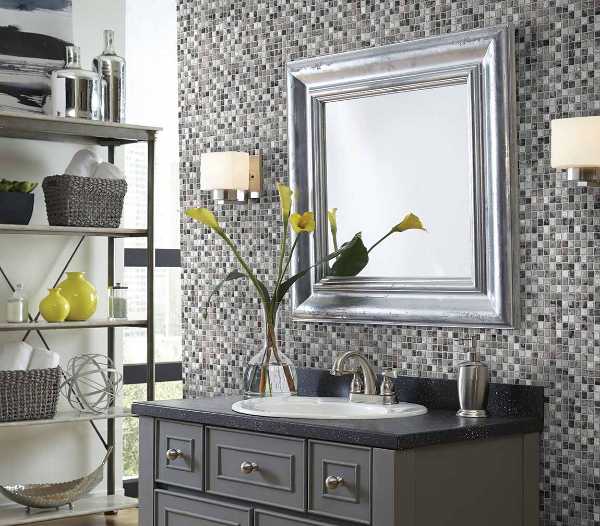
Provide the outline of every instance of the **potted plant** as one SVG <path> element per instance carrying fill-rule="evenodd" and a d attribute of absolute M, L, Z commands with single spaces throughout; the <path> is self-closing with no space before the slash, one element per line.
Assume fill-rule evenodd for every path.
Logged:
<path fill-rule="evenodd" d="M 241 270 L 232 270 L 217 284 L 206 301 L 203 311 L 205 319 L 210 301 L 226 282 L 243 278 L 248 279 L 255 289 L 260 299 L 262 309 L 263 321 L 264 344 L 261 350 L 249 360 L 244 371 L 244 393 L 247 397 L 258 396 L 291 395 L 297 394 L 296 373 L 293 363 L 287 358 L 278 344 L 277 331 L 278 312 L 282 302 L 293 284 L 313 268 L 335 259 L 328 274 L 334 276 L 354 276 L 360 273 L 369 263 L 369 253 L 386 238 L 394 234 L 413 229 L 425 230 L 420 218 L 411 213 L 407 214 L 402 221 L 394 226 L 368 249 L 363 243 L 360 231 L 352 239 L 338 248 L 336 213 L 336 208 L 327 213 L 334 246 L 334 251 L 310 267 L 290 277 L 286 277 L 290 262 L 300 236 L 310 235 L 316 228 L 314 213 L 309 211 L 301 213 L 291 213 L 292 193 L 290 188 L 282 184 L 278 184 L 283 230 L 281 237 L 277 268 L 274 277 L 274 288 L 270 291 L 266 284 L 261 281 L 247 263 L 236 245 L 221 226 L 212 212 L 205 208 L 193 208 L 186 211 L 186 215 L 203 224 L 220 236 L 236 257 Z M 295 234 L 295 238 L 290 247 L 288 245 L 290 226 Z"/>
<path fill-rule="evenodd" d="M 0 179 L 0 223 L 7 224 L 28 225 L 32 215 L 34 202 L 34 196 L 33 191 L 38 185 L 38 183 L 23 181 L 11 181 L 4 179 Z"/>

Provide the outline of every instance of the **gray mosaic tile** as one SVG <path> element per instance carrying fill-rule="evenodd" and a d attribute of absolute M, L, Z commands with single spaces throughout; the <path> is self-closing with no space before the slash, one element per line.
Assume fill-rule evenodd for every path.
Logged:
<path fill-rule="evenodd" d="M 181 207 L 214 205 L 200 189 L 199 160 L 203 151 L 235 149 L 263 154 L 266 190 L 259 203 L 241 207 L 228 205 L 216 209 L 218 220 L 228 229 L 264 280 L 273 271 L 279 222 L 275 182 L 287 180 L 287 131 L 285 63 L 294 59 L 381 45 L 432 35 L 506 23 L 515 25 L 518 76 L 520 269 L 522 325 L 517 331 L 292 323 L 284 312 L 282 337 L 286 352 L 301 366 L 329 367 L 335 354 L 350 348 L 361 348 L 377 366 L 395 366 L 406 374 L 445 378 L 454 377 L 456 364 L 465 358 L 470 336 L 479 335 L 482 353 L 491 367 L 493 381 L 544 385 L 547 402 L 541 466 L 541 521 L 547 525 L 600 525 L 600 352 L 600 257 L 600 191 L 576 186 L 549 167 L 549 122 L 556 117 L 600 114 L 600 3 L 595 0 L 422 0 L 336 1 L 294 0 L 178 0 L 179 34 L 181 187 Z M 182 225 L 184 360 L 185 395 L 190 397 L 238 392 L 244 360 L 261 344 L 257 298 L 243 282 L 232 285 L 212 304 L 207 321 L 200 316 L 200 304 L 214 282 L 235 264 L 232 257 L 216 236 L 184 219 Z"/>

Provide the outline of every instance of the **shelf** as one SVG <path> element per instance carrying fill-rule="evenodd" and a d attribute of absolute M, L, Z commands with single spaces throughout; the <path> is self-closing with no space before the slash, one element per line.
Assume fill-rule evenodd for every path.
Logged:
<path fill-rule="evenodd" d="M 10 323 L 4 322 L 0 323 L 0 332 L 31 330 L 42 330 L 40 331 L 71 329 L 96 328 L 143 327 L 147 326 L 147 320 L 126 320 L 92 319 L 92 320 L 77 322 L 67 322 L 49 323 L 44 321 L 21 323 Z"/>
<path fill-rule="evenodd" d="M 133 237 L 147 237 L 148 232 L 146 229 L 110 228 L 76 227 L 53 226 L 43 225 L 22 225 L 0 224 L 0 235 L 44 235 L 67 236 L 94 236 L 118 238 Z"/>
<path fill-rule="evenodd" d="M 137 499 L 117 495 L 111 496 L 95 495 L 83 498 L 73 503 L 73 510 L 70 510 L 66 507 L 56 510 L 33 510 L 28 514 L 25 507 L 17 505 L 4 507 L 0 508 L 0 526 L 13 526 L 36 523 L 47 521 L 88 515 L 112 511 L 135 508 L 139 505 Z"/>
<path fill-rule="evenodd" d="M 74 410 L 68 411 L 58 411 L 53 419 L 35 420 L 28 420 L 12 422 L 0 422 L 0 428 L 39 425 L 48 425 L 95 420 L 119 418 L 123 418 L 132 416 L 131 410 L 124 408 L 113 408 L 108 411 L 100 414 L 86 413 Z"/>
<path fill-rule="evenodd" d="M 125 144 L 139 142 L 145 142 L 153 138 L 160 128 L 82 119 L 58 118 L 35 114 L 22 113 L 0 112 L 0 137 L 15 138 L 86 144 L 97 144 L 105 146 Z"/>

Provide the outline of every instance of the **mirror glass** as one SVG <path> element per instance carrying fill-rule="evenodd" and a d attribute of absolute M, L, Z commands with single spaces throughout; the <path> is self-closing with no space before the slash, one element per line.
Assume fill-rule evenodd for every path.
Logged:
<path fill-rule="evenodd" d="M 327 209 L 337 208 L 338 239 L 340 243 L 350 240 L 356 232 L 361 232 L 365 245 L 368 249 L 410 211 L 419 216 L 425 224 L 427 232 L 409 231 L 388 238 L 371 252 L 369 263 L 359 276 L 411 280 L 456 280 L 474 282 L 474 225 L 471 105 L 470 91 L 466 81 L 449 85 L 403 90 L 325 102 L 325 152 Z"/>

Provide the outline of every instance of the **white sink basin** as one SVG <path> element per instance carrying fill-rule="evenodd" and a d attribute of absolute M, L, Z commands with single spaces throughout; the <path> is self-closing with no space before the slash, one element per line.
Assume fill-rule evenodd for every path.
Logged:
<path fill-rule="evenodd" d="M 240 413 L 258 416 L 315 419 L 375 419 L 408 417 L 420 415 L 427 413 L 426 407 L 410 403 L 402 403 L 391 405 L 381 405 L 361 403 L 353 403 L 344 398 L 323 397 L 280 396 L 276 397 L 254 398 L 235 402 L 232 406 L 233 411 Z"/>

